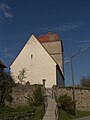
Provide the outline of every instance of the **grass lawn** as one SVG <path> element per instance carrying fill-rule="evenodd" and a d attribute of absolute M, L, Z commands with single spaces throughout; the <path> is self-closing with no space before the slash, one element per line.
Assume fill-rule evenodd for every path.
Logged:
<path fill-rule="evenodd" d="M 34 113 L 32 112 L 36 113 L 34 115 L 30 120 L 41 120 L 43 108 L 43 106 L 36 107 L 24 106 L 22 107 L 13 108 L 7 107 L 0 107 L 0 118 L 5 118 L 14 116 L 23 114 L 28 113 Z"/>
<path fill-rule="evenodd" d="M 61 110 L 60 109 L 59 116 L 59 120 L 73 120 L 77 118 L 88 116 L 90 116 L 90 111 L 77 111 L 77 115 L 75 116 L 68 116 L 68 115 L 65 111 Z"/>
<path fill-rule="evenodd" d="M 43 106 L 41 106 L 37 108 L 35 112 L 35 115 L 29 120 L 42 120 L 42 118 L 44 114 Z"/>

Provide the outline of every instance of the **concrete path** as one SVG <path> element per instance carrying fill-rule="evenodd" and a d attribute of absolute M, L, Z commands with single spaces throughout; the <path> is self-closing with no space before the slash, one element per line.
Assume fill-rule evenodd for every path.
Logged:
<path fill-rule="evenodd" d="M 50 91 L 45 94 L 47 94 L 48 106 L 47 106 L 46 112 L 42 120 L 58 120 L 56 119 L 56 115 L 55 115 L 56 114 L 56 106 L 57 106 L 57 103 L 55 102 L 55 99 L 52 98 L 52 96 L 50 94 L 51 94 Z M 50 94 L 49 94 L 50 93 Z"/>
<path fill-rule="evenodd" d="M 90 116 L 85 117 L 76 119 L 73 120 L 90 120 Z"/>
<path fill-rule="evenodd" d="M 55 112 L 56 108 L 56 104 L 55 100 L 49 97 L 48 98 L 48 105 L 45 115 L 44 114 L 43 120 L 56 120 Z"/>

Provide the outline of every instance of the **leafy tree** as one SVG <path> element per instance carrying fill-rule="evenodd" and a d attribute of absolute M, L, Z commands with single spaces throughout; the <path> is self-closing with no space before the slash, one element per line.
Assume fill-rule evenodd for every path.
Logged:
<path fill-rule="evenodd" d="M 22 69 L 23 70 L 19 71 L 19 75 L 17 77 L 21 84 L 22 83 L 23 83 L 25 78 L 27 77 L 25 76 L 26 74 L 27 69 L 26 68 L 22 68 Z"/>
<path fill-rule="evenodd" d="M 74 115 L 75 111 L 74 109 L 74 105 L 72 100 L 71 97 L 66 94 L 65 94 L 61 96 L 59 96 L 58 101 L 58 102 L 60 105 L 61 109 L 62 109 L 68 113 L 69 114 Z"/>
<path fill-rule="evenodd" d="M 86 76 L 88 77 L 82 77 L 81 80 L 81 86 L 86 87 L 90 87 L 90 76 Z"/>
<path fill-rule="evenodd" d="M 10 102 L 12 101 L 12 98 L 10 94 L 11 94 L 12 90 L 12 88 L 15 84 L 9 73 L 10 72 L 4 72 L 4 76 L 1 76 L 0 79 L 0 105 L 4 104 L 5 99 L 6 100 Z"/>

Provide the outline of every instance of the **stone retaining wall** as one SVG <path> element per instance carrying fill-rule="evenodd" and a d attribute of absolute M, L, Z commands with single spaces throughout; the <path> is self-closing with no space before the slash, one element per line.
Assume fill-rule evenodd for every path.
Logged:
<path fill-rule="evenodd" d="M 90 88 L 82 88 L 79 87 L 75 88 L 75 96 L 76 106 L 77 110 L 81 110 L 84 111 L 82 110 L 86 111 L 90 111 Z M 62 88 L 54 86 L 53 88 L 54 94 L 55 94 L 57 98 L 61 95 L 67 94 L 68 95 L 72 97 L 73 99 L 73 91 L 72 87 L 64 87 Z"/>
<path fill-rule="evenodd" d="M 38 86 L 40 86 L 44 94 L 45 90 L 44 86 L 35 84 L 33 85 L 25 84 L 27 85 L 17 84 L 16 85 L 16 86 L 12 88 L 12 94 L 11 95 L 13 99 L 12 102 L 5 101 L 5 104 L 8 106 L 12 107 L 25 106 L 29 105 L 28 97 L 29 99 L 31 97 L 32 99 L 33 95 L 33 91 L 35 91 Z"/>

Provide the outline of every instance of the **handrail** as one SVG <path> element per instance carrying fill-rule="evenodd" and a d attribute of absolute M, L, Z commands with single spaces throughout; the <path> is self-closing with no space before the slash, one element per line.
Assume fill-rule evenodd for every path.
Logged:
<path fill-rule="evenodd" d="M 55 113 L 55 120 L 58 120 L 58 106 L 56 106 Z"/>

